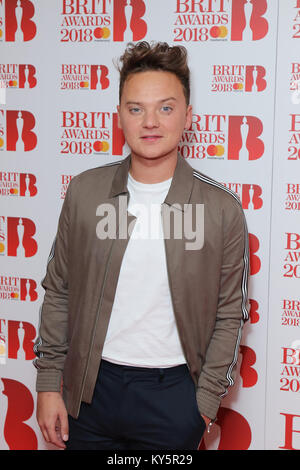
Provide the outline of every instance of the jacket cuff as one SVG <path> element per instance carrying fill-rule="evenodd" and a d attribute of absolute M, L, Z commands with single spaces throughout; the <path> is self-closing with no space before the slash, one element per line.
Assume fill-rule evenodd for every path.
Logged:
<path fill-rule="evenodd" d="M 38 370 L 37 372 L 36 385 L 36 391 L 38 392 L 49 391 L 61 392 L 62 374 L 63 373 L 59 370 L 53 370 L 55 369 L 48 370 L 44 369 L 42 370 Z"/>
<path fill-rule="evenodd" d="M 203 388 L 198 388 L 196 394 L 197 402 L 200 413 L 206 416 L 212 420 L 214 421 L 216 418 L 219 407 L 221 402 L 221 398 L 213 394 L 207 390 L 201 389 Z"/>

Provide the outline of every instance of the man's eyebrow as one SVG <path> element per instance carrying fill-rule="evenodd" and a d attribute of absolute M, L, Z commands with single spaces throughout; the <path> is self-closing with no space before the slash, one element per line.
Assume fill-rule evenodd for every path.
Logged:
<path fill-rule="evenodd" d="M 165 98 L 161 100 L 158 101 L 161 103 L 162 103 L 166 101 L 175 100 L 176 102 L 176 98 L 174 97 L 167 97 L 169 98 Z M 136 105 L 140 105 L 144 103 L 142 103 L 137 101 L 127 101 L 126 104 L 128 105 L 132 104 Z"/>

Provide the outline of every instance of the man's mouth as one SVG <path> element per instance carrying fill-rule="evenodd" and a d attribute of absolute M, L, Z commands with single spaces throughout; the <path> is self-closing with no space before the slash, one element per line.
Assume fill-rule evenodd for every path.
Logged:
<path fill-rule="evenodd" d="M 159 140 L 159 139 L 163 137 L 160 135 L 145 135 L 141 137 L 141 139 L 147 142 L 155 142 Z"/>

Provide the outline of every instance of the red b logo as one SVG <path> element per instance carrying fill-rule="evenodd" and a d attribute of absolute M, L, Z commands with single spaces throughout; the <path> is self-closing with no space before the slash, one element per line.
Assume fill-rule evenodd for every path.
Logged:
<path fill-rule="evenodd" d="M 31 20 L 35 12 L 33 3 L 29 0 L 5 0 L 5 37 L 6 41 L 27 41 L 31 40 L 35 37 L 36 33 L 36 24 Z"/>
<path fill-rule="evenodd" d="M 145 13 L 145 4 L 143 0 L 114 0 L 114 41 L 123 41 L 127 42 L 134 41 L 138 41 L 144 38 L 147 32 L 147 24 L 142 18 Z"/>
<path fill-rule="evenodd" d="M 267 0 L 232 0 L 232 15 L 231 40 L 235 41 L 250 40 L 259 40 L 263 38 L 267 35 L 269 29 L 267 20 L 262 16 L 266 13 L 267 7 Z"/>

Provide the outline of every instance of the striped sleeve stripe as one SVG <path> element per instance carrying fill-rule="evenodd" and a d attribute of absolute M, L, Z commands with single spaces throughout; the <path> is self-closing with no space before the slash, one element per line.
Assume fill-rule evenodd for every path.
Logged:
<path fill-rule="evenodd" d="M 243 256 L 244 266 L 243 272 L 241 289 L 242 289 L 242 308 L 243 318 L 246 322 L 249 318 L 249 314 L 247 308 L 247 283 L 248 279 L 249 257 L 248 236 L 248 232 L 244 214 L 243 212 L 244 223 L 245 243 L 245 247 Z M 195 171 L 193 173 L 196 178 L 223 190 L 232 196 L 238 203 L 242 208 L 241 203 L 239 198 L 236 193 L 227 188 L 223 185 Z"/>
<path fill-rule="evenodd" d="M 236 364 L 238 359 L 239 347 L 241 339 L 243 325 L 249 318 L 249 314 L 247 308 L 247 283 L 248 279 L 249 257 L 248 236 L 248 232 L 244 214 L 243 212 L 244 224 L 245 244 L 243 259 L 244 264 L 241 287 L 242 295 L 242 304 L 241 306 L 243 318 L 241 320 L 236 342 L 233 359 L 229 366 L 226 374 L 226 378 L 228 382 L 228 388 L 225 389 L 224 393 L 219 396 L 222 398 L 227 395 L 229 387 L 233 386 L 234 380 L 232 376 L 232 372 Z M 219 183 L 195 171 L 193 173 L 195 177 L 204 182 L 212 185 L 223 190 L 232 196 L 238 203 L 242 208 L 241 202 L 237 194 L 230 190 L 220 183 Z"/>

